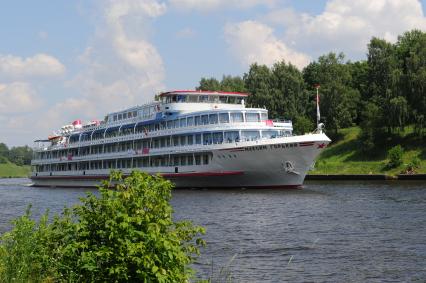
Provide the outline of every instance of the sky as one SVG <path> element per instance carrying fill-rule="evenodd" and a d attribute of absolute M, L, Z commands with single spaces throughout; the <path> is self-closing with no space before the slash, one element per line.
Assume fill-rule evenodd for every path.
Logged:
<path fill-rule="evenodd" d="M 55 130 L 77 119 L 88 121 L 102 119 L 108 113 L 152 101 L 155 94 L 165 90 L 194 89 L 202 77 L 214 77 L 221 79 L 223 75 L 242 76 L 253 62 L 272 66 L 275 62 L 285 60 L 301 69 L 327 52 L 343 52 L 348 60 L 365 60 L 369 40 L 374 36 L 395 42 L 399 34 L 412 29 L 426 30 L 425 6 L 426 0 L 180 0 L 84 0 L 69 1 L 65 0 L 49 1 L 0 0 L 0 141 L 10 146 L 32 145 L 33 140 L 45 138 Z"/>

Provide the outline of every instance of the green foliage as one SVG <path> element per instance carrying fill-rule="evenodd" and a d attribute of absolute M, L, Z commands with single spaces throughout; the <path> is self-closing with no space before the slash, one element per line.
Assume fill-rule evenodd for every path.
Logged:
<path fill-rule="evenodd" d="M 388 160 L 387 167 L 390 168 L 395 168 L 401 165 L 402 164 L 403 148 L 399 145 L 392 147 L 388 152 L 388 156 L 389 162 Z"/>
<path fill-rule="evenodd" d="M 270 118 L 278 118 L 295 119 L 296 117 L 305 115 L 310 107 L 313 109 L 314 106 L 313 101 L 306 89 L 302 74 L 294 65 L 282 61 L 274 64 L 272 68 L 262 65 L 255 64 L 251 65 L 249 72 L 244 75 L 245 86 L 250 95 L 248 98 L 248 103 L 253 106 L 266 107 L 269 111 Z"/>
<path fill-rule="evenodd" d="M 8 148 L 6 144 L 2 143 L 0 143 L 0 163 L 5 163 L 4 161 L 8 160 L 15 164 L 19 166 L 26 165 L 30 165 L 32 156 L 32 150 L 30 147 L 26 146 Z"/>
<path fill-rule="evenodd" d="M 237 76 L 233 77 L 234 76 L 223 76 L 222 80 L 220 81 L 214 78 L 202 78 L 199 83 L 199 86 L 195 89 L 205 91 L 216 91 L 237 92 L 245 92 L 246 90 L 244 84 L 244 82 L 242 78 Z"/>
<path fill-rule="evenodd" d="M 412 174 L 416 173 L 417 169 L 419 169 L 421 166 L 421 162 L 419 158 L 418 157 L 414 157 L 407 165 L 404 172 L 402 172 L 408 174 Z"/>
<path fill-rule="evenodd" d="M 173 222 L 170 202 L 172 184 L 158 176 L 152 176 L 135 171 L 124 180 L 120 173 L 113 172 L 109 181 L 104 183 L 99 189 L 100 197 L 90 194 L 81 199 L 82 204 L 71 209 L 65 209 L 61 216 L 56 216 L 51 224 L 47 224 L 47 216 L 43 217 L 37 226 L 28 213 L 16 221 L 14 229 L 3 236 L 0 248 L 0 278 L 7 282 L 14 282 L 7 279 L 22 277 L 16 282 L 27 282 L 29 277 L 34 282 L 41 282 L 45 280 L 75 282 L 187 282 L 194 272 L 189 266 L 199 253 L 199 248 L 205 242 L 197 236 L 205 232 L 202 227 L 194 226 L 188 221 Z"/>
<path fill-rule="evenodd" d="M 311 132 L 314 130 L 314 124 L 312 120 L 305 116 L 296 116 L 296 117 L 293 124 L 294 132 L 297 134 L 303 134 Z"/>

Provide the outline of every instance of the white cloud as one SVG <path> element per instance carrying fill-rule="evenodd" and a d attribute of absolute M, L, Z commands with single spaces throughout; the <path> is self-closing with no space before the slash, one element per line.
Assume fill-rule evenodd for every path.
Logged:
<path fill-rule="evenodd" d="M 52 56 L 45 54 L 36 54 L 36 55 L 32 57 L 24 58 L 12 55 L 0 55 L 0 75 L 3 79 L 8 78 L 13 79 L 17 79 L 37 77 L 48 77 L 57 76 L 61 75 L 65 73 L 65 67 L 59 60 Z"/>
<path fill-rule="evenodd" d="M 155 94 L 164 88 L 163 84 L 165 72 L 162 58 L 157 49 L 150 41 L 151 25 L 152 19 L 163 15 L 166 10 L 166 5 L 160 1 L 148 0 L 125 0 L 119 1 L 99 2 L 102 7 L 96 27 L 96 33 L 91 40 L 89 45 L 78 58 L 82 66 L 82 70 L 71 80 L 67 82 L 67 87 L 74 89 L 77 95 L 73 97 L 69 97 L 48 109 L 43 120 L 51 122 L 39 126 L 51 130 L 78 118 L 84 120 L 102 119 L 107 112 L 115 111 L 153 100 Z"/>
<path fill-rule="evenodd" d="M 295 43 L 295 47 L 316 56 L 323 54 L 330 51 L 342 51 L 350 55 L 357 57 L 364 57 L 368 43 L 373 36 L 380 37 L 392 42 L 396 41 L 397 36 L 408 30 L 416 29 L 426 30 L 426 19 L 423 14 L 421 3 L 416 0 L 360 0 L 356 1 L 350 0 L 331 0 L 327 2 L 325 9 L 321 14 L 314 16 L 306 14 L 297 14 L 290 10 L 275 11 L 270 13 L 267 18 L 270 22 L 282 24 L 286 29 L 284 37 L 286 41 Z"/>
<path fill-rule="evenodd" d="M 285 43 L 274 36 L 272 28 L 264 24 L 254 21 L 246 21 L 234 24 L 227 24 L 225 27 L 225 34 L 226 40 L 233 54 L 243 65 L 248 66 L 251 64 L 256 62 L 262 64 L 271 65 L 278 61 L 284 60 L 300 68 L 305 67 L 309 62 L 309 57 L 306 55 L 291 49 Z"/>
<path fill-rule="evenodd" d="M 216 10 L 222 8 L 233 8 L 244 9 L 252 7 L 259 5 L 265 5 L 270 7 L 274 6 L 276 0 L 169 0 L 170 4 L 180 10 L 192 10 L 207 11 Z"/>
<path fill-rule="evenodd" d="M 0 84 L 0 115 L 9 114 L 13 114 L 22 113 L 35 110 L 40 107 L 42 103 L 40 99 L 32 88 L 28 83 L 22 82 L 14 82 L 9 84 Z"/>

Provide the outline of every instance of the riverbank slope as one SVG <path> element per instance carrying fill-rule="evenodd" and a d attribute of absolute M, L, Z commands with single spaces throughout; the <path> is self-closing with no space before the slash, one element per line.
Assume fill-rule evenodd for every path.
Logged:
<path fill-rule="evenodd" d="M 30 173 L 30 166 L 19 166 L 13 163 L 8 162 L 0 164 L 0 178 L 8 178 L 15 177 L 13 178 L 22 177 L 28 177 Z"/>
<path fill-rule="evenodd" d="M 362 144 L 359 138 L 360 130 L 357 126 L 340 130 L 338 139 L 332 142 L 320 155 L 315 164 L 315 168 L 308 173 L 311 174 L 377 174 L 396 175 L 406 170 L 408 164 L 416 157 L 420 162 L 420 167 L 416 169 L 416 173 L 426 173 L 426 148 L 420 140 L 413 139 L 411 134 L 412 130 L 408 128 L 405 132 L 401 134 L 383 142 L 374 152 L 366 154 L 362 150 Z M 402 159 L 403 161 L 401 165 L 395 168 L 389 168 L 385 165 L 389 162 L 387 155 L 388 150 L 399 143 L 404 150 Z"/>

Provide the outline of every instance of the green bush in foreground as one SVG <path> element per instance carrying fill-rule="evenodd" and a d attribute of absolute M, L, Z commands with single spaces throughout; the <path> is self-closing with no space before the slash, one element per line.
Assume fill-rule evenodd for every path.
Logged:
<path fill-rule="evenodd" d="M 6 282 L 186 282 L 193 274 L 193 270 L 188 266 L 199 253 L 199 246 L 205 243 L 197 236 L 204 233 L 204 229 L 193 225 L 189 222 L 172 222 L 172 209 L 170 205 L 172 183 L 158 176 L 151 176 L 138 172 L 134 172 L 124 180 L 119 173 L 113 172 L 109 182 L 105 182 L 99 189 L 99 197 L 89 193 L 86 197 L 81 199 L 82 204 L 70 209 L 65 209 L 61 216 L 56 216 L 49 225 L 45 214 L 37 225 L 31 218 L 29 211 L 23 216 L 14 221 L 14 228 L 2 236 L 0 246 L 0 282 Z M 115 189 L 109 188 L 115 183 Z"/>

